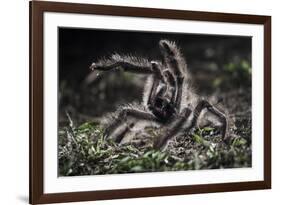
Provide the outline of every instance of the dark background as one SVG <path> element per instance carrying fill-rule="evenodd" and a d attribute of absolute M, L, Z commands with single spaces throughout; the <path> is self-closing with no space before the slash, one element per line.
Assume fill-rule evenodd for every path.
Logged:
<path fill-rule="evenodd" d="M 60 123 L 65 124 L 66 121 L 65 112 L 69 113 L 76 123 L 81 123 L 86 120 L 98 118 L 107 112 L 115 110 L 117 105 L 134 101 L 141 101 L 142 90 L 144 85 L 145 76 L 137 76 L 134 74 L 116 72 L 102 73 L 91 73 L 89 66 L 94 62 L 101 58 L 110 56 L 112 53 L 125 54 L 129 54 L 146 58 L 150 60 L 161 60 L 158 44 L 159 40 L 164 39 L 175 41 L 180 48 L 187 62 L 190 71 L 193 77 L 193 83 L 196 90 L 199 94 L 206 95 L 210 95 L 214 94 L 224 96 L 230 93 L 241 94 L 241 100 L 246 103 L 242 110 L 251 109 L 251 37 L 187 34 L 119 31 L 67 28 L 59 28 L 59 101 Z M 230 110 L 236 111 L 238 108 L 230 108 Z M 230 99 L 228 103 L 232 104 Z"/>

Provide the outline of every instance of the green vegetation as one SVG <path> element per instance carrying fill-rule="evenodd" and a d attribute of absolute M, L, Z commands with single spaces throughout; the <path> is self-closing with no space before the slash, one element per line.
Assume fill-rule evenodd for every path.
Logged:
<path fill-rule="evenodd" d="M 241 59 L 237 62 L 231 62 L 223 66 L 222 75 L 214 79 L 213 83 L 213 87 L 218 88 L 218 87 L 229 88 L 234 87 L 247 86 L 245 87 L 251 86 L 251 80 L 252 70 L 251 65 L 249 61 L 244 59 Z"/>
<path fill-rule="evenodd" d="M 104 139 L 103 130 L 99 125 L 95 123 L 87 122 L 77 127 L 73 123 L 68 115 L 69 125 L 59 130 L 59 172 L 60 176 L 92 175 L 101 174 L 131 173 L 142 172 L 169 171 L 204 169 L 239 167 L 247 167 L 251 166 L 251 149 L 249 144 L 246 139 L 238 136 L 231 138 L 227 144 L 221 141 L 220 137 L 217 133 L 215 129 L 208 127 L 194 130 L 190 135 L 177 137 L 170 143 L 164 151 L 155 150 L 151 147 L 141 148 L 131 144 L 123 145 L 119 145 L 111 141 Z"/>

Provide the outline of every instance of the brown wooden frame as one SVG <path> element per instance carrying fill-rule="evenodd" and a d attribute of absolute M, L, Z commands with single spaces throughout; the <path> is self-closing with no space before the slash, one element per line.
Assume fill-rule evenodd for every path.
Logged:
<path fill-rule="evenodd" d="M 30 2 L 30 108 L 30 203 L 33 204 L 98 200 L 125 198 L 146 197 L 170 195 L 176 195 L 202 193 L 219 192 L 248 190 L 259 189 L 271 189 L 271 16 L 246 15 L 190 11 L 143 8 L 124 7 L 83 4 L 66 3 L 31 1 Z M 236 23 L 257 24 L 263 25 L 264 29 L 264 181 L 259 181 L 228 183 L 196 185 L 161 187 L 142 188 L 115 190 L 66 193 L 44 194 L 43 189 L 43 94 L 43 28 L 43 13 L 46 12 L 62 12 L 73 13 L 94 14 L 126 16 L 174 19 Z"/>

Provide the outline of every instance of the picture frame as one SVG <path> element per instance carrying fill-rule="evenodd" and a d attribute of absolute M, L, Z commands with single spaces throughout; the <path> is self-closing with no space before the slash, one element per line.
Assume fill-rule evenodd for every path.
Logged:
<path fill-rule="evenodd" d="M 129 198 L 175 195 L 234 191 L 266 189 L 271 189 L 271 16 L 207 12 L 145 8 L 127 7 L 96 5 L 88 4 L 64 3 L 41 1 L 29 1 L 30 17 L 30 101 L 29 105 L 30 113 L 30 172 L 30 190 L 29 194 L 30 204 L 37 204 L 99 200 Z M 78 14 L 88 16 L 94 15 L 115 18 L 119 17 L 130 18 L 166 20 L 186 22 L 191 21 L 199 23 L 221 23 L 225 25 L 229 24 L 256 25 L 261 27 L 263 38 L 259 39 L 263 47 L 262 53 L 263 57 L 260 71 L 262 74 L 263 95 L 258 94 L 263 98 L 262 104 L 263 108 L 261 118 L 263 134 L 262 138 L 258 138 L 261 142 L 261 150 L 255 150 L 262 152 L 261 169 L 262 178 L 257 180 L 254 179 L 248 180 L 245 176 L 243 181 L 231 181 L 216 183 L 199 183 L 161 186 L 149 185 L 143 187 L 140 185 L 134 188 L 118 188 L 94 189 L 88 188 L 74 191 L 50 192 L 46 192 L 46 187 L 48 170 L 53 168 L 44 163 L 55 163 L 48 159 L 46 155 L 46 144 L 51 143 L 47 139 L 45 125 L 47 112 L 44 110 L 47 105 L 52 99 L 46 99 L 46 86 L 51 84 L 44 84 L 48 81 L 57 79 L 46 78 L 46 62 L 46 50 L 47 45 L 45 41 L 48 36 L 47 31 L 49 27 L 44 27 L 47 23 L 46 13 L 65 14 Z M 48 110 L 54 113 L 58 111 L 54 107 L 50 107 L 55 110 Z M 102 184 L 106 176 L 99 179 Z M 58 47 L 54 44 L 52 48 Z M 56 150 L 49 150 L 55 153 Z M 62 186 L 69 186 L 62 183 Z M 54 66 L 58 62 L 53 62 Z M 53 86 L 58 86 L 55 82 Z"/>

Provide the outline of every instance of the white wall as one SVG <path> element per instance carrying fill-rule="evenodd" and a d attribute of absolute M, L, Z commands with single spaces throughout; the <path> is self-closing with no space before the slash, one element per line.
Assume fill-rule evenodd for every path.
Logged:
<path fill-rule="evenodd" d="M 28 1 L 20 0 L 2 0 L 0 8 L 1 8 L 0 55 L 0 105 L 0 143 L 1 160 L 0 177 L 0 204 L 14 205 L 15 204 L 27 204 L 28 194 Z M 147 198 L 104 201 L 95 202 L 96 205 L 113 204 L 121 205 L 138 204 L 203 204 L 214 205 L 227 204 L 227 205 L 248 203 L 255 204 L 266 204 L 264 203 L 276 204 L 280 201 L 281 187 L 281 165 L 280 161 L 281 153 L 281 138 L 278 127 L 280 127 L 278 115 L 281 115 L 281 108 L 277 106 L 281 104 L 281 96 L 278 92 L 281 81 L 279 75 L 281 76 L 281 64 L 279 59 L 281 42 L 281 6 L 278 5 L 279 1 L 273 0 L 173 0 L 91 0 L 79 1 L 81 2 L 118 5 L 135 6 L 193 10 L 244 13 L 272 15 L 273 19 L 273 54 L 272 58 L 273 80 L 273 145 L 273 189 L 265 191 L 257 191 L 226 193 L 204 194 L 181 196 Z M 93 202 L 86 202 L 84 203 L 71 203 L 74 204 L 92 204 Z"/>

